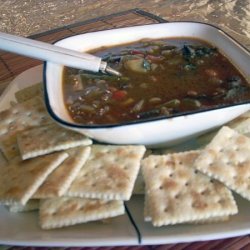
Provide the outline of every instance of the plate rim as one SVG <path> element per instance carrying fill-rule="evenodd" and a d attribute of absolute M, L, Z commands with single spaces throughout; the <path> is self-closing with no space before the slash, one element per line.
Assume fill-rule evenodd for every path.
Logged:
<path fill-rule="evenodd" d="M 135 225 L 132 223 L 130 218 L 128 218 L 131 225 L 136 233 L 135 224 L 138 228 L 140 236 L 137 233 L 136 243 L 131 239 L 126 240 L 126 242 L 117 240 L 113 241 L 108 240 L 104 242 L 93 241 L 88 243 L 80 240 L 72 242 L 67 239 L 62 240 L 59 242 L 53 238 L 49 241 L 42 241 L 41 239 L 32 241 L 18 240 L 7 240 L 0 238 L 0 243 L 8 245 L 33 246 L 51 246 L 55 247 L 66 246 L 87 246 L 85 247 L 94 246 L 115 246 L 122 245 L 126 244 L 127 246 L 138 245 L 150 245 L 173 244 L 182 243 L 186 242 L 207 241 L 224 239 L 226 238 L 243 236 L 249 234 L 250 234 L 250 228 L 245 228 L 238 230 L 234 230 L 225 232 L 208 234 L 196 234 L 190 237 L 190 235 L 186 236 L 179 235 L 175 236 L 173 235 L 167 238 L 160 235 L 156 236 L 152 235 L 152 236 L 147 235 L 143 236 L 143 230 L 140 229 L 143 228 L 143 224 L 139 224 L 134 217 L 133 214 L 127 205 L 126 205 L 131 215 Z M 30 73 L 40 74 L 41 82 L 43 79 L 42 74 L 43 68 L 42 64 L 31 68 L 23 72 L 13 79 L 8 86 L 4 91 L 0 97 L 0 111 L 4 102 L 8 101 L 8 96 L 10 92 L 16 90 L 21 89 L 20 81 L 24 79 L 29 78 Z M 36 83 L 31 81 L 27 86 Z M 125 216 L 129 217 L 128 212 Z M 141 240 L 140 242 L 140 237 L 141 235 Z M 129 204 L 127 201 L 126 204 Z M 0 217 L 1 219 L 1 212 Z"/>

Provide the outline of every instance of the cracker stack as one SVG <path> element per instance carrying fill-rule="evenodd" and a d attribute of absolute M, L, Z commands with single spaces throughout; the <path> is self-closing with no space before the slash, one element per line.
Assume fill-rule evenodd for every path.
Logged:
<path fill-rule="evenodd" d="M 155 227 L 183 223 L 203 223 L 225 221 L 238 212 L 231 190 L 236 192 L 246 199 L 250 199 L 250 185 L 249 181 L 250 171 L 250 139 L 238 132 L 249 133 L 249 112 L 230 124 L 231 128 L 226 127 L 204 136 L 198 140 L 198 145 L 202 140 L 202 146 L 201 150 L 175 153 L 177 148 L 161 150 L 161 155 L 152 155 L 152 151 L 145 152 L 145 147 L 127 145 L 121 146 L 92 144 L 92 140 L 81 134 L 61 128 L 50 119 L 41 100 L 42 92 L 41 83 L 15 93 L 18 103 L 7 110 L 0 113 L 0 148 L 4 156 L 0 155 L 0 203 L 8 206 L 10 211 L 15 212 L 27 211 L 38 209 L 40 226 L 44 229 L 60 228 L 66 226 L 114 217 L 125 213 L 124 202 L 130 200 L 134 187 L 136 192 L 145 193 L 145 221 L 150 221 Z M 141 166 L 142 174 L 138 174 Z"/>
<path fill-rule="evenodd" d="M 0 171 L 0 204 L 8 205 L 10 212 L 24 212 L 39 209 L 40 226 L 45 229 L 56 228 L 96 220 L 104 219 L 120 215 L 125 213 L 123 201 L 130 199 L 140 165 L 140 161 L 145 151 L 145 146 L 107 146 L 97 145 L 90 147 L 93 141 L 81 134 L 63 128 L 54 123 L 49 117 L 41 100 L 42 92 L 41 84 L 37 84 L 16 93 L 17 102 L 10 109 L 0 113 L 0 130 L 1 148 L 6 158 L 2 157 Z"/>
<path fill-rule="evenodd" d="M 197 169 L 211 177 L 220 181 L 226 185 L 229 188 L 236 192 L 243 197 L 250 200 L 250 138 L 247 137 L 227 127 L 223 127 L 201 153 L 196 160 L 194 166 Z"/>
<path fill-rule="evenodd" d="M 151 156 L 143 160 L 142 167 L 146 188 L 145 193 L 145 208 L 144 206 L 145 221 L 151 221 L 154 226 L 158 226 L 182 223 L 204 223 L 221 221 L 225 221 L 238 212 L 237 206 L 232 195 L 232 191 L 236 192 L 244 198 L 250 200 L 250 184 L 249 180 L 250 172 L 250 139 L 247 135 L 249 134 L 249 113 L 246 113 L 229 124 L 232 128 L 225 126 L 217 131 L 202 136 L 202 145 L 206 140 L 208 145 L 202 146 L 202 150 Z"/>
<path fill-rule="evenodd" d="M 109 218 L 120 215 L 125 213 L 123 201 L 130 199 L 135 181 L 140 165 L 140 161 L 145 151 L 145 146 L 113 146 L 93 145 L 88 160 L 80 170 L 66 193 L 62 197 L 58 197 L 42 200 L 40 208 L 40 214 L 39 218 L 42 229 L 50 229 L 96 220 Z M 45 182 L 44 187 L 47 187 Z"/>
<path fill-rule="evenodd" d="M 235 214 L 239 211 L 238 210 L 231 191 L 222 184 L 202 174 L 193 168 L 194 161 L 200 153 L 199 151 L 184 152 L 186 153 L 171 154 L 159 156 L 150 156 L 142 161 L 142 169 L 145 181 L 146 189 L 145 218 L 147 221 L 151 220 L 154 226 L 158 226 L 182 223 L 187 222 L 197 222 L 205 220 L 210 220 L 214 218 L 223 217 Z"/>

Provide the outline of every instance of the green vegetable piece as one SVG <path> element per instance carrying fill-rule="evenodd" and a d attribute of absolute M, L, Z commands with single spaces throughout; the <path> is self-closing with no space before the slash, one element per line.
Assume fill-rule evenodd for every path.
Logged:
<path fill-rule="evenodd" d="M 179 107 L 180 103 L 181 103 L 179 99 L 173 99 L 161 105 L 162 106 L 169 108 L 173 108 L 174 109 Z"/>
<path fill-rule="evenodd" d="M 198 100 L 196 99 L 186 98 L 182 100 L 181 105 L 188 109 L 193 110 L 193 109 L 197 109 L 201 107 L 201 102 Z"/>

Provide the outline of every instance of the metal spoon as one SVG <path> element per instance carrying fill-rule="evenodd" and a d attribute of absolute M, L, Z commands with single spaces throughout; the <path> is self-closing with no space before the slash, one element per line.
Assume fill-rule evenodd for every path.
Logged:
<path fill-rule="evenodd" d="M 88 71 L 108 73 L 113 75 L 120 76 L 121 74 L 107 65 L 107 62 L 102 61 L 102 59 L 93 55 L 72 50 L 53 45 L 43 42 L 18 36 L 8 34 L 0 32 L 0 49 L 11 52 L 45 61 L 48 61 L 67 66 L 80 69 L 88 70 Z"/>

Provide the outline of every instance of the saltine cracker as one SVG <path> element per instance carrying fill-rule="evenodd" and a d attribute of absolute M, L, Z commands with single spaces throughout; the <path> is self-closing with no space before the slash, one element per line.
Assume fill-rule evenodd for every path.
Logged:
<path fill-rule="evenodd" d="M 68 129 L 66 129 L 56 124 L 51 124 L 43 126 L 36 127 L 27 131 L 23 131 L 17 135 L 17 141 L 20 153 L 23 160 L 36 157 L 42 155 L 43 155 L 57 151 L 65 150 L 71 148 L 79 146 L 86 146 L 92 144 L 92 140 L 84 135 Z"/>
<path fill-rule="evenodd" d="M 231 191 L 219 182 L 211 180 L 211 179 L 193 168 L 193 163 L 200 151 L 191 151 L 189 152 L 171 154 L 159 156 L 150 156 L 142 161 L 142 170 L 145 181 L 146 197 L 148 208 L 147 217 L 151 217 L 154 226 L 159 226 L 189 222 L 194 222 L 215 217 L 237 214 L 238 210 Z"/>
<path fill-rule="evenodd" d="M 239 194 L 250 201 L 250 138 L 240 134 L 232 129 L 225 126 L 219 130 L 219 131 L 210 143 L 206 147 L 201 153 L 194 163 L 194 167 L 204 173 L 222 182 L 229 188 L 233 190 Z"/>
<path fill-rule="evenodd" d="M 91 151 L 91 155 L 72 184 L 67 193 L 67 195 L 74 197 L 79 197 L 99 199 L 118 200 L 129 200 L 132 194 L 134 184 L 140 168 L 140 162 L 145 152 L 145 146 L 122 146 L 100 145 L 93 145 Z"/>
<path fill-rule="evenodd" d="M 112 201 L 102 200 L 88 199 L 69 197 L 63 197 L 59 198 L 56 198 L 41 200 L 39 215 L 39 220 L 41 228 L 46 229 L 60 228 L 63 227 L 91 221 L 95 221 L 113 217 L 124 214 L 125 210 L 124 205 L 122 201 Z"/>

